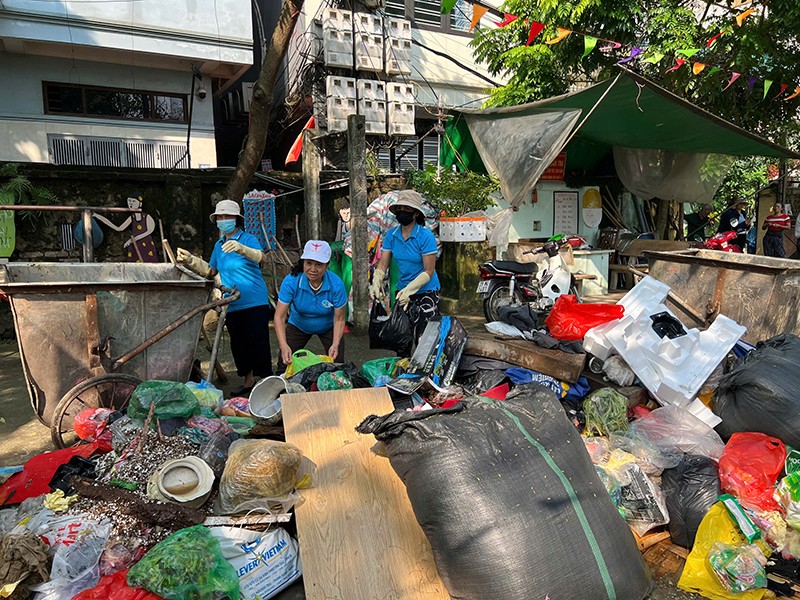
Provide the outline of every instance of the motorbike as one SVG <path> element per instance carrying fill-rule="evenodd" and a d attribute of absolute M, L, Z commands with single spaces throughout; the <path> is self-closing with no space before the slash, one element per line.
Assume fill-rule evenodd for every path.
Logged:
<path fill-rule="evenodd" d="M 534 311 L 543 316 L 549 312 L 559 295 L 570 293 L 577 294 L 574 275 L 570 273 L 559 252 L 562 246 L 560 235 L 547 241 L 541 248 L 523 252 L 527 255 L 547 254 L 544 265 L 541 269 L 537 262 L 525 263 L 493 260 L 483 263 L 479 268 L 480 281 L 476 291 L 483 300 L 484 316 L 488 322 L 498 321 L 500 307 L 529 303 Z"/>
<path fill-rule="evenodd" d="M 737 238 L 743 238 L 747 233 L 750 226 L 744 221 L 740 221 L 736 219 L 732 219 L 730 223 L 734 229 L 729 231 L 718 233 L 709 238 L 705 243 L 703 247 L 709 249 L 732 253 L 743 253 L 742 249 L 739 244 L 734 243 Z"/>

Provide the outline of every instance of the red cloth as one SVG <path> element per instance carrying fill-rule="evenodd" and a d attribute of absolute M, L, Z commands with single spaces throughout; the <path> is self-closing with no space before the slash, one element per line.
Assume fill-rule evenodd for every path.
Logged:
<path fill-rule="evenodd" d="M 507 395 L 510 391 L 510 385 L 507 383 L 505 383 L 488 390 L 481 395 L 488 398 L 496 400 L 506 400 Z"/>
<path fill-rule="evenodd" d="M 286 165 L 297 161 L 301 155 L 303 143 L 303 132 L 307 129 L 313 129 L 315 126 L 315 119 L 313 115 L 303 128 L 290 149 L 285 162 Z"/>
<path fill-rule="evenodd" d="M 111 449 L 102 440 L 91 443 L 40 454 L 29 459 L 24 465 L 23 471 L 13 475 L 0 486 L 0 506 L 20 503 L 26 499 L 49 493 L 51 489 L 49 484 L 58 467 L 66 463 L 75 456 L 88 458 L 94 454 L 107 452 Z"/>
<path fill-rule="evenodd" d="M 126 569 L 116 573 L 102 577 L 95 587 L 85 590 L 74 596 L 72 600 L 162 600 L 161 597 L 142 588 L 128 586 L 127 581 L 127 576 L 128 570 Z"/>

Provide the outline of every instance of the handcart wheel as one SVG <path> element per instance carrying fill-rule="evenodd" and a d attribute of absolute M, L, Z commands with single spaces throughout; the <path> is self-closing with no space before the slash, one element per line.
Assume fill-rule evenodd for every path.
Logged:
<path fill-rule="evenodd" d="M 73 430 L 74 419 L 79 412 L 87 408 L 94 408 L 103 407 L 118 410 L 125 409 L 134 390 L 142 380 L 134 376 L 120 373 L 111 373 L 88 379 L 76 385 L 64 395 L 57 405 L 50 427 L 52 443 L 59 449 L 74 445 L 79 441 Z"/>

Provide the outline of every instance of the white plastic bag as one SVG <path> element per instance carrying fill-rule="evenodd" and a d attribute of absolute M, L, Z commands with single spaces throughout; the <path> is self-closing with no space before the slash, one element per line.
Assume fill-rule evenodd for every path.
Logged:
<path fill-rule="evenodd" d="M 663 451 L 670 454 L 679 452 L 700 455 L 719 461 L 725 446 L 718 433 L 684 408 L 672 405 L 656 409 L 631 424 L 631 429 Z"/>
<path fill-rule="evenodd" d="M 525 337 L 522 331 L 514 326 L 501 321 L 492 321 L 494 322 L 485 323 L 484 325 L 488 332 L 494 335 L 499 335 L 524 339 Z"/>
<path fill-rule="evenodd" d="M 622 387 L 627 387 L 632 385 L 636 379 L 636 375 L 624 360 L 620 356 L 615 354 L 607 358 L 603 364 L 603 370 L 610 381 Z"/>
<path fill-rule="evenodd" d="M 258 532 L 232 527 L 214 527 L 209 530 L 219 542 L 223 556 L 229 561 L 239 575 L 241 597 L 245 600 L 268 600 L 279 593 L 301 577 L 302 572 L 298 544 L 284 529 L 280 528 Z"/>

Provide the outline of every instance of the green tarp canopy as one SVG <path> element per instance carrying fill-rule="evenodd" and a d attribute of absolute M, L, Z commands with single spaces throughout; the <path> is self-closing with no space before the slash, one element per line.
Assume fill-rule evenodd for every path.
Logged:
<path fill-rule="evenodd" d="M 594 109 L 566 148 L 568 171 L 580 169 L 590 172 L 600 160 L 611 152 L 613 146 L 691 153 L 706 153 L 739 156 L 762 156 L 778 158 L 800 158 L 799 154 L 748 132 L 692 104 L 636 74 L 623 70 L 615 84 L 612 79 L 574 93 L 524 105 L 491 109 L 451 111 L 456 115 L 448 122 L 440 156 L 442 165 L 481 172 L 486 170 L 475 147 L 466 119 L 471 114 L 485 118 L 495 114 L 498 119 L 538 114 L 556 109 L 578 109 L 582 110 L 579 124 Z M 594 107 L 607 90 L 606 96 Z"/>

